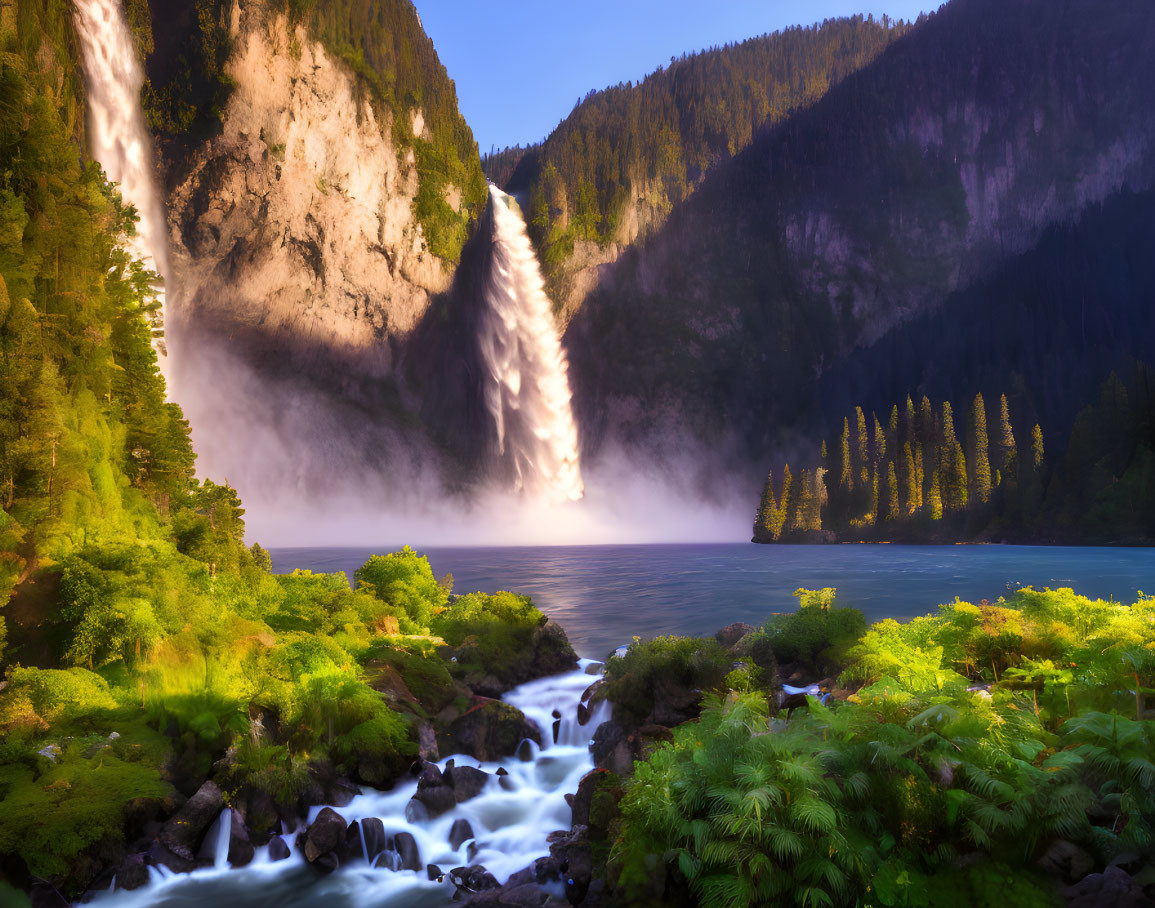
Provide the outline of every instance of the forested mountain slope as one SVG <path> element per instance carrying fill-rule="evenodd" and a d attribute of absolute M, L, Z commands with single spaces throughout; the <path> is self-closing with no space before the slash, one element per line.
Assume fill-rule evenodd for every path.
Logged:
<path fill-rule="evenodd" d="M 661 230 L 609 269 L 566 333 L 587 445 L 622 439 L 655 449 L 664 429 L 704 441 L 732 463 L 743 463 L 828 417 L 817 380 L 919 313 L 931 312 L 1011 256 L 1035 247 L 1048 225 L 1066 221 L 1126 188 L 1150 187 L 1155 164 L 1150 144 L 1155 126 L 1155 63 L 1147 51 L 1155 34 L 1155 9 L 1127 2 L 1042 4 L 955 0 L 809 107 L 757 138 L 747 150 L 713 170 Z M 1052 317 L 1049 295 L 1023 320 L 991 307 L 964 332 L 919 336 L 928 364 L 939 355 L 977 356 L 995 336 L 1029 337 Z M 918 389 L 917 369 L 898 387 L 877 388 L 882 403 Z M 1123 306 L 1147 306 L 1141 287 L 1125 288 Z M 1038 359 L 1023 364 L 1027 386 L 1043 381 Z M 1016 368 L 1011 358 L 1000 358 L 990 367 L 1002 377 Z M 1113 279 L 1105 257 L 1092 269 L 1103 280 Z M 1066 400 L 1061 415 L 1069 421 L 1082 401 Z M 1084 389 L 1089 398 L 1105 373 Z"/>
<path fill-rule="evenodd" d="M 527 151 L 506 180 L 511 191 L 527 193 L 531 230 L 563 323 L 568 320 L 596 281 L 597 266 L 617 259 L 624 246 L 636 241 L 661 224 L 674 206 L 689 196 L 711 167 L 747 147 L 759 132 L 818 100 L 827 90 L 869 62 L 911 27 L 904 23 L 855 16 L 782 31 L 676 59 L 635 85 L 622 84 L 589 94 L 541 145 Z"/>

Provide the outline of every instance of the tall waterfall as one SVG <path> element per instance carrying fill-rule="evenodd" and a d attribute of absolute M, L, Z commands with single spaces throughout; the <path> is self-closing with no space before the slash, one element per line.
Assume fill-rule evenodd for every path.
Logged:
<path fill-rule="evenodd" d="M 479 324 L 478 341 L 486 372 L 485 402 L 495 422 L 500 453 L 511 463 L 518 489 L 558 502 L 581 499 L 583 491 L 579 460 L 577 430 L 572 411 L 565 353 L 561 348 L 539 267 L 515 200 L 491 185 L 489 206 L 493 221 L 492 255 L 483 290 L 486 305 Z"/>
<path fill-rule="evenodd" d="M 135 206 L 138 214 L 137 234 L 129 250 L 164 278 L 169 273 L 164 208 L 153 174 L 151 139 L 145 124 L 139 96 L 144 77 L 120 0 L 74 0 L 76 28 L 80 41 L 89 115 L 89 134 L 92 155 L 103 167 L 108 178 L 119 184 L 123 200 Z M 166 371 L 166 350 L 162 335 L 164 291 L 159 287 L 160 310 L 153 318 L 154 342 L 162 372 Z"/>

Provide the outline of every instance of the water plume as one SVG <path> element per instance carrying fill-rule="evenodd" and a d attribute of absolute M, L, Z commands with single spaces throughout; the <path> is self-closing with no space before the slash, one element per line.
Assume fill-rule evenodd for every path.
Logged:
<path fill-rule="evenodd" d="M 140 98 L 144 77 L 132 35 L 119 0 L 75 0 L 74 20 L 81 47 L 81 59 L 87 96 L 90 149 L 110 180 L 119 183 L 123 200 L 136 208 L 139 217 L 136 235 L 130 243 L 130 251 L 164 279 L 169 273 L 165 216 L 162 198 L 157 186 L 153 166 L 151 139 L 145 124 Z M 164 290 L 157 288 L 161 309 L 152 316 L 154 343 L 162 373 L 167 376 L 167 351 L 163 337 Z"/>
<path fill-rule="evenodd" d="M 492 226 L 492 251 L 483 285 L 484 308 L 479 319 L 477 341 L 484 370 L 484 402 L 494 421 L 500 456 L 511 467 L 515 489 L 555 502 L 576 501 L 583 496 L 576 423 L 573 416 L 566 357 L 560 343 L 541 273 L 516 202 L 491 184 L 489 191 Z"/>

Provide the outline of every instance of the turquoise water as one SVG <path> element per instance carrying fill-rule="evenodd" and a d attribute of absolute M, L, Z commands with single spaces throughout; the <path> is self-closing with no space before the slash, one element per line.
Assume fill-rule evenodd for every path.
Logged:
<path fill-rule="evenodd" d="M 1131 602 L 1139 589 L 1155 593 L 1155 549 L 994 546 L 895 546 L 891 545 L 763 546 L 748 544 L 435 548 L 425 549 L 435 574 L 453 573 L 456 592 L 510 590 L 531 595 L 538 607 L 564 626 L 579 656 L 600 659 L 636 635 L 645 638 L 663 634 L 704 635 L 737 620 L 757 625 L 773 612 L 794 609 L 793 591 L 799 587 L 837 586 L 839 604 L 861 608 L 869 621 L 922 615 L 957 596 L 969 601 L 994 600 L 1022 586 L 1071 587 L 1085 595 Z M 279 572 L 297 568 L 352 573 L 372 553 L 394 549 L 385 545 L 377 548 L 301 548 L 272 550 L 274 569 Z"/>

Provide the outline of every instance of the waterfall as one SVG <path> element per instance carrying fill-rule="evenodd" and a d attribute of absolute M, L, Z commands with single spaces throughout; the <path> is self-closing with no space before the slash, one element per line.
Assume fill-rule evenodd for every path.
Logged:
<path fill-rule="evenodd" d="M 91 154 L 102 166 L 109 180 L 119 183 L 123 200 L 135 206 L 138 214 L 137 234 L 129 244 L 129 251 L 164 278 L 168 273 L 166 230 L 163 202 L 154 178 L 150 135 L 146 128 L 139 98 L 144 76 L 120 0 L 74 0 L 76 29 L 81 47 L 81 59 L 87 96 Z M 164 291 L 162 286 L 157 293 L 162 308 L 152 316 L 154 344 L 163 374 L 165 370 L 167 352 L 162 334 Z"/>
<path fill-rule="evenodd" d="M 583 493 L 576 426 L 572 411 L 566 357 L 562 350 L 539 268 L 522 218 L 514 200 L 491 184 L 489 209 L 492 217 L 492 253 L 483 291 L 485 306 L 479 322 L 478 339 L 482 363 L 487 372 L 484 391 L 486 405 L 495 422 L 499 452 L 512 467 L 516 488 L 558 503 L 582 498 Z"/>

